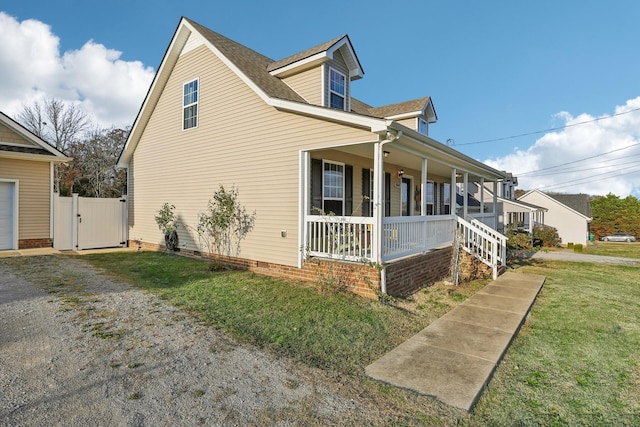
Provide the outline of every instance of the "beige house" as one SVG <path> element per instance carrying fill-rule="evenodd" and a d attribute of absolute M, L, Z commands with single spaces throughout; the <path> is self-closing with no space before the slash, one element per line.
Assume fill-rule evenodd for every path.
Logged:
<path fill-rule="evenodd" d="M 51 247 L 53 243 L 53 178 L 54 164 L 69 161 L 70 159 L 0 111 L 0 250 Z"/>
<path fill-rule="evenodd" d="M 194 254 L 204 250 L 194 229 L 197 219 L 220 184 L 237 188 L 246 210 L 256 212 L 256 226 L 243 243 L 239 263 L 255 271 L 307 280 L 314 276 L 310 260 L 350 262 L 359 283 L 354 285 L 361 294 L 374 295 L 379 291 L 396 294 L 410 292 L 449 273 L 454 231 L 462 226 L 466 242 L 474 241 L 475 248 L 466 247 L 495 271 L 503 262 L 501 236 L 491 230 L 496 218 L 466 221 L 456 215 L 450 200 L 456 200 L 456 183 L 480 182 L 498 184 L 506 175 L 429 137 L 429 128 L 438 119 L 430 97 L 375 108 L 351 96 L 353 86 L 365 75 L 350 39 L 346 35 L 280 60 L 272 60 L 184 17 L 179 23 L 117 164 L 128 169 L 129 238 L 154 248 L 164 243 L 153 217 L 165 202 L 175 205 L 180 224 L 178 233 L 181 251 Z M 369 264 L 384 265 L 382 271 Z"/>
<path fill-rule="evenodd" d="M 563 245 L 570 243 L 586 245 L 589 238 L 589 225 L 591 221 L 590 203 L 589 196 L 585 194 L 557 194 L 545 193 L 539 190 L 531 190 L 517 199 L 519 201 L 544 207 L 547 210 L 544 217 L 545 224 L 557 229 L 558 234 L 561 239 Z"/>

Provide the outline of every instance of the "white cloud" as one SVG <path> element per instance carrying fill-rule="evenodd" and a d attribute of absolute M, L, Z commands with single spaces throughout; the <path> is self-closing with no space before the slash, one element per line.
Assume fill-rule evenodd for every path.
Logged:
<path fill-rule="evenodd" d="M 527 190 L 536 188 L 546 191 L 600 195 L 612 193 L 624 198 L 629 195 L 640 196 L 640 111 L 631 111 L 640 109 L 640 97 L 628 100 L 624 105 L 616 106 L 614 113 L 597 117 L 584 113 L 574 117 L 565 111 L 555 115 L 566 127 L 558 131 L 545 134 L 526 150 L 516 149 L 506 156 L 487 160 L 486 163 L 498 169 L 510 171 L 518 177 L 520 188 Z"/>
<path fill-rule="evenodd" d="M 120 59 L 121 53 L 91 40 L 86 42 L 80 49 L 59 53 L 59 39 L 46 24 L 36 20 L 25 20 L 21 22 L 0 11 L 0 75 L 0 110 L 11 116 L 15 116 L 21 110 L 23 105 L 31 105 L 35 100 L 52 97 L 78 105 L 103 127 L 113 126 L 122 127 L 132 125 L 153 78 L 154 70 L 138 61 L 124 61 Z"/>

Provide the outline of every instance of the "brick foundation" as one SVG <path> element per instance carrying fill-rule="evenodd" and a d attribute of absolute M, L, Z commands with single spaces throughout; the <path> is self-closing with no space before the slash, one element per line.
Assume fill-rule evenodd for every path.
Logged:
<path fill-rule="evenodd" d="M 27 249 L 44 248 L 48 248 L 53 247 L 53 242 L 51 238 L 42 238 L 38 239 L 24 239 L 18 240 L 18 249 Z"/>
<path fill-rule="evenodd" d="M 376 299 L 381 287 L 381 270 L 368 264 L 312 258 L 305 261 L 302 268 L 279 264 L 240 258 L 219 259 L 239 269 L 252 271 L 264 275 L 306 282 L 319 282 L 331 287 L 343 289 L 367 298 Z M 450 276 L 452 256 L 452 247 L 446 247 L 385 264 L 387 294 L 394 296 L 403 296 L 412 294 L 425 287 Z M 461 250 L 459 265 L 460 278 L 463 282 L 482 277 L 491 276 L 491 269 L 472 255 Z M 164 246 L 142 242 L 129 241 L 129 246 L 141 249 L 158 251 L 165 250 Z M 177 254 L 192 257 L 217 258 L 200 252 L 181 248 Z"/>
<path fill-rule="evenodd" d="M 474 256 L 462 250 L 460 252 L 460 258 L 458 264 L 458 271 L 460 282 L 467 282 L 476 279 L 488 277 L 492 277 L 493 273 L 492 268 L 485 264 Z"/>
<path fill-rule="evenodd" d="M 443 279 L 449 275 L 450 271 L 452 256 L 452 248 L 448 247 L 413 256 L 397 261 L 389 263 L 385 266 L 387 293 L 394 296 L 400 296 L 409 295 L 427 286 Z"/>
<path fill-rule="evenodd" d="M 326 283 L 331 282 L 332 286 L 346 290 L 367 298 L 375 299 L 380 288 L 380 271 L 376 268 L 366 264 L 327 260 L 316 258 L 312 258 L 305 261 L 302 268 L 279 264 L 233 257 L 229 259 L 220 257 L 220 260 L 230 264 L 239 269 L 251 271 L 259 274 L 305 282 L 320 281 Z M 135 241 L 129 241 L 129 247 L 136 247 L 140 249 L 158 251 L 165 250 L 164 246 L 143 242 L 139 244 Z M 187 249 L 181 248 L 177 254 L 190 257 L 201 257 L 213 259 L 218 257 Z"/>

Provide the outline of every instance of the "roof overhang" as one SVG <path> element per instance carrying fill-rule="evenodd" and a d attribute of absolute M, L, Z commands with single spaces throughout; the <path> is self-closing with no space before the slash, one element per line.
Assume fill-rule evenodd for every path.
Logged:
<path fill-rule="evenodd" d="M 52 146 L 45 141 L 5 114 L 0 111 L 0 122 L 2 123 L 15 132 L 30 143 L 41 149 L 47 151 L 48 155 L 4 151 L 0 150 L 0 157 L 9 158 L 18 158 L 34 160 L 61 162 L 67 162 L 73 160 Z M 24 146 L 28 148 L 31 146 L 25 144 Z M 20 145 L 18 144 L 6 144 L 9 145 Z"/>
<path fill-rule="evenodd" d="M 385 147 L 391 148 L 395 146 L 412 155 L 427 159 L 455 169 L 460 173 L 468 173 L 471 180 L 477 180 L 484 179 L 490 181 L 503 181 L 506 177 L 506 173 L 465 155 L 440 142 L 422 134 L 395 121 L 390 121 L 387 128 L 393 132 L 402 132 L 401 136 L 398 140 L 393 142 Z"/>
<path fill-rule="evenodd" d="M 433 123 L 437 122 L 437 117 L 433 103 L 430 97 L 429 98 L 422 109 L 416 111 L 406 112 L 386 117 L 386 119 L 393 120 L 400 120 L 422 116 L 427 118 L 428 123 Z"/>
<path fill-rule="evenodd" d="M 285 78 L 289 76 L 315 67 L 334 58 L 335 53 L 339 51 L 341 52 L 349 69 L 349 76 L 350 80 L 356 80 L 363 77 L 364 72 L 348 36 L 345 35 L 328 49 L 314 54 L 271 71 L 270 74 L 280 78 Z"/>

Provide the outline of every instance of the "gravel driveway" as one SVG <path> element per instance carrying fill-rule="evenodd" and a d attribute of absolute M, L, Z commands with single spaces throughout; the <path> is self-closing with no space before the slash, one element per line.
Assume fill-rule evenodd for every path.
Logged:
<path fill-rule="evenodd" d="M 250 346 L 238 344 L 222 333 L 199 323 L 151 294 L 104 276 L 82 259 L 61 255 L 0 259 L 0 426 L 157 426 L 192 425 L 326 425 L 379 424 L 375 403 L 358 399 L 357 393 L 327 380 L 325 373 L 300 366 L 272 356 Z"/>

